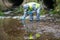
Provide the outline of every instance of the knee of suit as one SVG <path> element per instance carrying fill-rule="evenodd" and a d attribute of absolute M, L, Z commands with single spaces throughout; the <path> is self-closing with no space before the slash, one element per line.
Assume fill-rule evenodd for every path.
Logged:
<path fill-rule="evenodd" d="M 40 15 L 41 14 L 37 13 L 36 18 L 38 20 L 40 20 Z"/>
<path fill-rule="evenodd" d="M 33 20 L 28 20 L 31 22 L 33 22 Z"/>
<path fill-rule="evenodd" d="M 32 18 L 28 19 L 32 21 L 34 19 Z"/>
<path fill-rule="evenodd" d="M 31 14 L 29 20 L 33 20 L 33 16 Z"/>

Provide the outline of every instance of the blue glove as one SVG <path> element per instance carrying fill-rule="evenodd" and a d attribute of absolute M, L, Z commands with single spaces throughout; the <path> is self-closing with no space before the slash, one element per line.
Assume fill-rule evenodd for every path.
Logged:
<path fill-rule="evenodd" d="M 30 11 L 27 13 L 31 14 L 34 12 Z"/>

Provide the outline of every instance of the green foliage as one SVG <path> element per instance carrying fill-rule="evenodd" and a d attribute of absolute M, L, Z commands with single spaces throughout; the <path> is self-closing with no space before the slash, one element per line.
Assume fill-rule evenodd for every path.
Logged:
<path fill-rule="evenodd" d="M 60 0 L 56 0 L 56 2 L 57 6 L 56 6 L 55 10 L 50 11 L 51 14 L 56 15 L 54 14 L 59 14 L 60 16 Z M 44 13 L 46 12 L 45 10 Z M 43 14 L 43 11 L 42 12 Z"/>
<path fill-rule="evenodd" d="M 2 11 L 0 11 L 0 16 L 3 16 L 4 15 Z"/>
<path fill-rule="evenodd" d="M 42 9 L 40 12 L 40 15 L 42 15 L 46 14 L 46 10 Z"/>
<path fill-rule="evenodd" d="M 23 12 L 23 7 L 21 5 L 19 9 L 20 9 L 20 12 Z"/>

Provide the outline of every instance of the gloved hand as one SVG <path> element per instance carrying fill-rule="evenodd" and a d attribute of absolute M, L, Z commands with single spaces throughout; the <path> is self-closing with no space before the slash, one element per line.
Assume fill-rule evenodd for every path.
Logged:
<path fill-rule="evenodd" d="M 27 13 L 31 14 L 35 12 L 36 11 L 30 11 Z"/>
<path fill-rule="evenodd" d="M 32 14 L 32 12 L 30 11 L 28 11 L 28 14 Z"/>

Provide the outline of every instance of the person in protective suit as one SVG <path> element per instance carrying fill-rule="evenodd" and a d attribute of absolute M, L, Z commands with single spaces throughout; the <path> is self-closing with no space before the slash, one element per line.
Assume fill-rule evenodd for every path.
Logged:
<path fill-rule="evenodd" d="M 36 13 L 36 18 L 37 24 L 40 20 L 40 12 L 42 7 L 39 3 L 33 2 L 29 2 L 31 3 L 27 3 L 23 5 L 24 11 L 24 15 L 22 17 L 22 21 L 23 19 L 22 23 L 23 23 L 25 27 L 25 19 L 28 14 L 30 18 L 29 19 L 32 25 L 33 21 L 33 14 Z"/>

